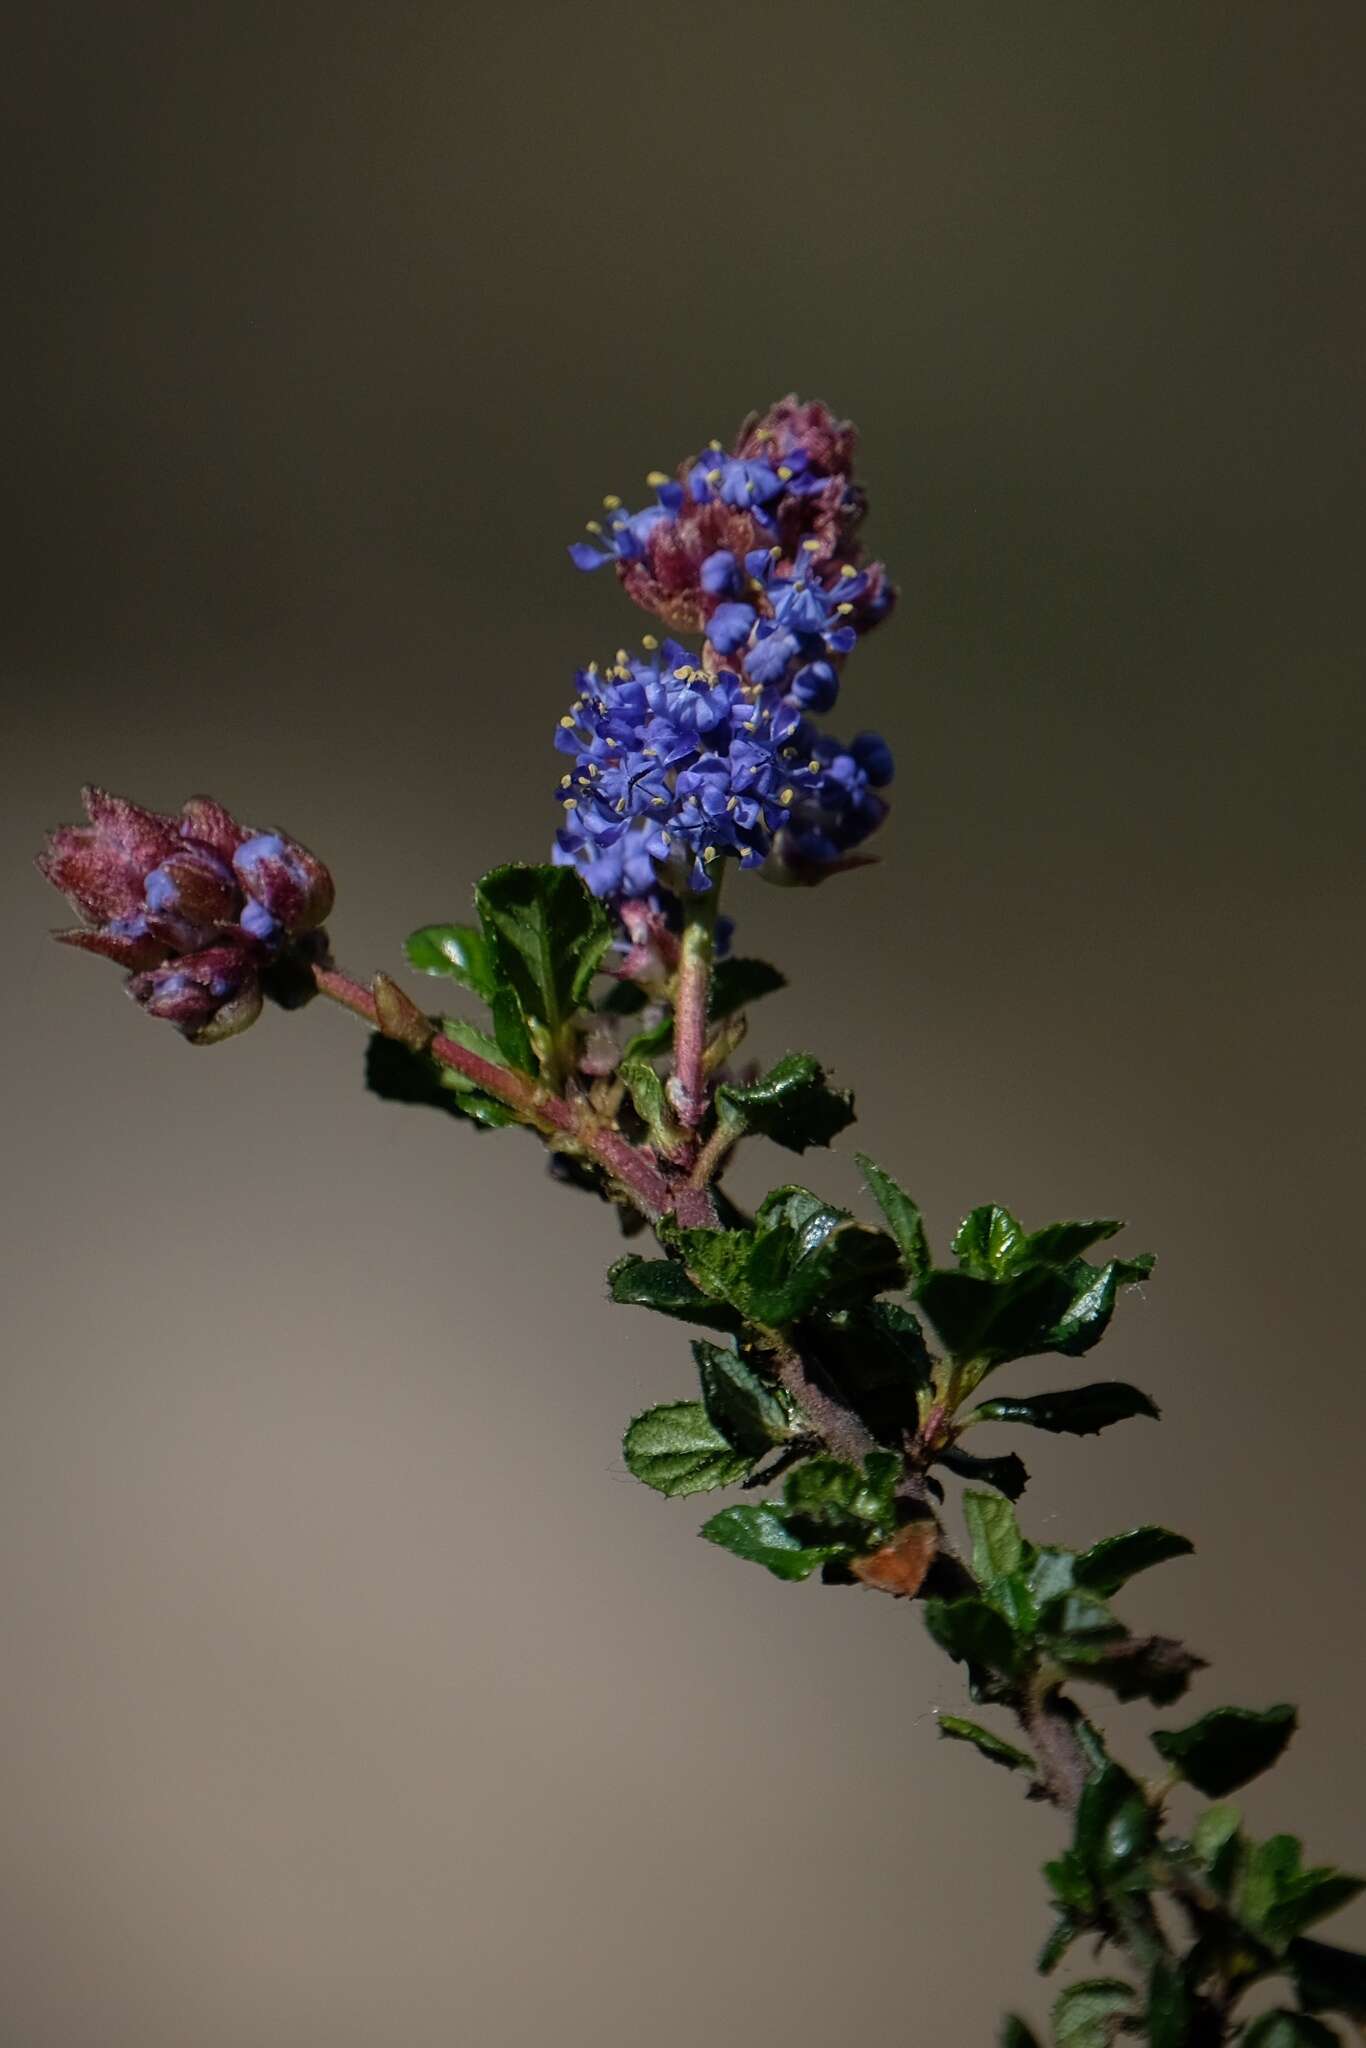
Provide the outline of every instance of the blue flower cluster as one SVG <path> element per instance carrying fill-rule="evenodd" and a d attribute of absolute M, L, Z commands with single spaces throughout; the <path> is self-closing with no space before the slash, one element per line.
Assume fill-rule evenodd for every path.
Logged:
<path fill-rule="evenodd" d="M 671 477 L 651 473 L 656 503 L 634 514 L 610 497 L 605 520 L 590 523 L 594 539 L 569 550 L 581 569 L 613 562 L 628 593 L 667 622 L 703 633 L 700 655 L 673 641 L 646 641 L 646 655 L 579 673 L 579 698 L 560 724 L 556 744 L 574 763 L 559 791 L 565 812 L 554 859 L 577 867 L 594 893 L 617 904 L 644 899 L 666 905 L 671 891 L 708 889 L 718 863 L 729 857 L 781 879 L 814 880 L 843 866 L 885 816 L 893 763 L 885 741 L 865 733 L 845 746 L 810 723 L 837 703 L 842 663 L 862 634 L 886 615 L 894 597 L 880 564 L 863 565 L 856 535 L 865 502 L 851 475 L 854 432 L 822 406 L 789 399 L 745 426 L 729 454 L 717 442 Z"/>

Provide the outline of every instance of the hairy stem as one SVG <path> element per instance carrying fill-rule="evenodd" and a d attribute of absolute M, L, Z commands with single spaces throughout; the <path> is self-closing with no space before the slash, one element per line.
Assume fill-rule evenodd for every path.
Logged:
<path fill-rule="evenodd" d="M 669 1089 L 674 1108 L 686 1130 L 695 1131 L 706 1115 L 707 1099 L 704 1070 L 710 988 L 719 893 L 719 881 L 705 893 L 692 893 L 685 901 L 685 923 L 675 990 L 674 1054 L 675 1072 Z"/>

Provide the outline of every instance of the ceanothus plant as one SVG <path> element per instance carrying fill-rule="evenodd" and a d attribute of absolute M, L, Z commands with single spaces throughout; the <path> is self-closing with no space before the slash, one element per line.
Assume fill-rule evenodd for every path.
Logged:
<path fill-rule="evenodd" d="M 1145 1774 L 1119 1762 L 1076 1686 L 1171 1708 L 1202 1661 L 1174 1639 L 1132 1633 L 1113 1604 L 1129 1578 L 1193 1547 L 1160 1526 L 1103 1535 L 1079 1553 L 1028 1539 L 1015 1518 L 1028 1475 L 1020 1456 L 965 1447 L 983 1422 L 1082 1436 L 1158 1410 L 1139 1388 L 1112 1381 L 1017 1393 L 1017 1361 L 1089 1354 L 1152 1258 L 1101 1251 L 1122 1227 L 1114 1220 L 1062 1221 L 1028 1231 L 1001 1205 L 974 1208 L 938 1259 L 916 1204 L 885 1168 L 858 1156 L 879 1224 L 786 1181 L 747 1214 L 723 1186 L 736 1149 L 758 1138 L 795 1153 L 830 1144 L 855 1114 L 812 1055 L 792 1052 L 763 1074 L 736 1065 L 749 1006 L 784 983 L 773 966 L 735 953 L 719 901 L 731 867 L 807 886 L 857 866 L 886 811 L 893 756 L 874 732 L 840 740 L 818 722 L 837 708 L 847 657 L 894 603 L 883 565 L 864 560 L 853 432 L 823 405 L 787 398 L 650 485 L 655 502 L 633 513 L 613 497 L 570 556 L 582 570 L 611 564 L 625 592 L 673 634 L 584 669 L 558 729 L 560 822 L 550 864 L 495 867 L 474 888 L 477 922 L 425 926 L 406 941 L 409 966 L 482 1004 L 485 1015 L 430 1013 L 382 973 L 361 984 L 334 966 L 325 929 L 334 891 L 324 865 L 284 832 L 255 830 L 206 797 L 168 817 L 92 788 L 86 825 L 58 828 L 38 864 L 82 919 L 57 938 L 117 962 L 135 1003 L 205 1046 L 254 1024 L 266 999 L 291 1009 L 322 993 L 368 1024 L 367 1083 L 378 1095 L 484 1126 L 523 1125 L 544 1140 L 555 1176 L 610 1203 L 627 1238 L 653 1233 L 658 1255 L 626 1254 L 610 1268 L 611 1299 L 693 1327 L 698 1391 L 635 1417 L 623 1439 L 629 1471 L 665 1496 L 738 1490 L 701 1528 L 706 1539 L 783 1580 L 868 1588 L 918 1603 L 928 1633 L 965 1671 L 971 1697 L 1012 1731 L 944 1713 L 937 1724 L 1060 1811 L 1071 1838 L 1044 1868 L 1054 1915 L 1038 1964 L 1047 1975 L 1080 1939 L 1114 1953 L 1123 1971 L 1068 1984 L 1051 2007 L 1057 2048 L 1104 2048 L 1124 2036 L 1167 2048 L 1240 2041 L 1247 2048 L 1310 2048 L 1339 2038 L 1318 2014 L 1366 2023 L 1366 1960 L 1306 1932 L 1363 1887 L 1357 1878 L 1305 1864 L 1294 1836 L 1251 1839 L 1227 1797 L 1276 1761 L 1296 1729 L 1292 1706 L 1224 1706 L 1152 1735 L 1157 1760 Z M 1166 1806 L 1181 1781 L 1209 1801 L 1189 1831 L 1174 1828 Z M 967 1543 L 950 1534 L 943 1511 L 947 1477 L 968 1482 L 959 1506 Z M 1007 2048 L 1038 2044 L 1029 2024 L 1007 2020 Z"/>

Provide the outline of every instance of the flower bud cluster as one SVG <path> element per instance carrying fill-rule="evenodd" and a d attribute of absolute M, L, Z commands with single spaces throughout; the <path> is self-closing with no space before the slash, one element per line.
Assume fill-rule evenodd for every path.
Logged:
<path fill-rule="evenodd" d="M 729 453 L 718 442 L 668 476 L 651 474 L 657 502 L 637 513 L 609 498 L 606 521 L 590 523 L 593 539 L 569 550 L 584 570 L 613 562 L 626 593 L 676 630 L 701 633 L 701 652 L 647 638 L 643 659 L 620 653 L 611 668 L 580 671 L 577 702 L 561 721 L 555 744 L 573 760 L 559 792 L 566 814 L 554 858 L 577 867 L 593 891 L 613 903 L 666 900 L 673 889 L 704 890 L 727 855 L 778 880 L 813 881 L 859 859 L 853 852 L 882 821 L 894 765 L 884 740 L 865 732 L 845 747 L 811 723 L 836 705 L 845 657 L 891 608 L 894 596 L 881 563 L 864 563 L 857 535 L 867 502 L 852 476 L 855 432 L 821 405 L 788 398 L 744 424 Z"/>
<path fill-rule="evenodd" d="M 323 926 L 335 894 L 328 870 L 300 844 L 278 831 L 257 832 L 210 798 L 191 798 L 177 818 L 150 810 L 96 788 L 83 791 L 89 824 L 58 827 L 37 863 L 47 879 L 68 898 L 84 923 L 54 935 L 61 941 L 110 959 L 129 972 L 128 993 L 151 1015 L 173 1023 L 194 1044 L 213 1044 L 248 1027 L 259 1016 L 264 995 L 293 1000 L 308 962 L 327 956 Z"/>

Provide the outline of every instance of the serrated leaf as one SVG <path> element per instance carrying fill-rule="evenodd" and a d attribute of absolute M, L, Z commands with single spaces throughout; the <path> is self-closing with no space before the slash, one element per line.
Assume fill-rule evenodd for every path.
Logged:
<path fill-rule="evenodd" d="M 870 1541 L 881 1542 L 893 1532 L 896 1520 L 894 1498 L 902 1463 L 894 1452 L 875 1450 L 867 1455 L 861 1469 L 833 1456 L 821 1455 L 808 1459 L 789 1474 L 784 1487 L 784 1509 L 790 1516 L 839 1536 L 843 1542 L 865 1549 Z"/>
<path fill-rule="evenodd" d="M 616 1262 L 607 1274 L 610 1297 L 616 1304 L 640 1306 L 694 1325 L 735 1333 L 742 1327 L 742 1318 L 725 1303 L 716 1301 L 699 1290 L 677 1262 L 667 1259 L 649 1259 L 629 1254 Z"/>
<path fill-rule="evenodd" d="M 1012 1272 L 1025 1248 L 1026 1240 L 1022 1227 L 1012 1213 L 998 1205 L 990 1204 L 974 1208 L 959 1226 L 951 1245 L 962 1270 L 988 1280 L 1004 1278 Z"/>
<path fill-rule="evenodd" d="M 866 1300 L 899 1284 L 901 1269 L 895 1246 L 884 1232 L 848 1220 L 846 1213 L 821 1202 L 804 1189 L 783 1189 L 768 1198 L 758 1213 L 755 1232 L 674 1230 L 669 1234 L 699 1285 L 714 1298 L 726 1301 L 756 1325 L 781 1328 L 818 1307 L 830 1312 Z"/>
<path fill-rule="evenodd" d="M 634 1476 L 665 1496 L 678 1497 L 734 1484 L 746 1475 L 751 1459 L 736 1452 L 710 1419 L 701 1402 L 678 1402 L 649 1409 L 630 1423 L 622 1443 L 626 1464 Z"/>
<path fill-rule="evenodd" d="M 737 1012 L 757 1000 L 786 986 L 786 977 L 768 963 L 755 958 L 727 957 L 716 964 L 712 977 L 709 996 L 709 1015 L 714 1020 L 720 1020 Z"/>
<path fill-rule="evenodd" d="M 1241 2039 L 1241 2048 L 1339 2048 L 1338 2036 L 1320 2021 L 1302 2012 L 1281 2008 L 1265 2014 L 1253 2022 Z"/>
<path fill-rule="evenodd" d="M 570 867 L 510 865 L 489 871 L 476 886 L 475 899 L 496 972 L 498 994 L 511 990 L 533 1046 L 539 1031 L 546 1043 L 545 1059 L 553 1069 L 562 1057 L 564 1035 L 611 940 L 611 926 L 601 903 L 588 891 L 577 872 Z M 505 1042 L 494 999 L 495 1023 L 500 1044 Z"/>
<path fill-rule="evenodd" d="M 866 1184 L 882 1212 L 899 1249 L 910 1281 L 917 1281 L 930 1270 L 932 1262 L 922 1216 L 918 1207 L 895 1180 L 866 1155 L 861 1153 L 854 1155 Z"/>
<path fill-rule="evenodd" d="M 1155 1730 L 1151 1738 L 1160 1755 L 1205 1796 L 1220 1800 L 1275 1764 L 1296 1730 L 1297 1718 L 1295 1707 L 1282 1703 L 1260 1712 L 1231 1706 L 1213 1709 L 1185 1730 Z"/>
<path fill-rule="evenodd" d="M 1160 1411 L 1148 1395 L 1127 1383 L 1105 1382 L 1040 1395 L 996 1397 L 980 1404 L 968 1415 L 967 1422 L 996 1421 L 1023 1424 L 1054 1433 L 1091 1434 L 1122 1420 L 1142 1416 L 1159 1419 Z"/>
<path fill-rule="evenodd" d="M 704 1405 L 713 1424 L 737 1452 L 755 1460 L 775 1445 L 788 1441 L 793 1433 L 793 1403 L 785 1391 L 760 1375 L 738 1352 L 700 1340 L 691 1346 L 701 1381 Z"/>
<path fill-rule="evenodd" d="M 487 1001 L 491 999 L 497 984 L 497 974 L 490 944 L 484 933 L 471 926 L 453 923 L 429 925 L 414 931 L 405 942 L 406 957 L 414 968 L 426 973 L 452 978 Z"/>
<path fill-rule="evenodd" d="M 1146 1525 L 1099 1541 L 1077 1556 L 1074 1569 L 1075 1583 L 1105 1598 L 1116 1592 L 1133 1576 L 1162 1562 L 1193 1553 L 1194 1546 L 1189 1539 L 1156 1525 Z"/>
<path fill-rule="evenodd" d="M 1309 1926 L 1336 1911 L 1366 1888 L 1361 1880 L 1330 1867 L 1303 1868 L 1301 1842 L 1289 1834 L 1279 1834 L 1253 1846 L 1249 1851 L 1239 1892 L 1239 1909 L 1246 1923 L 1273 1948 L 1282 1949 Z"/>
<path fill-rule="evenodd" d="M 1055 1348 L 1051 1338 L 1075 1297 L 1075 1287 L 1064 1272 L 1044 1265 L 1024 1268 L 999 1282 L 956 1269 L 936 1268 L 921 1276 L 913 1296 L 938 1333 L 947 1351 L 957 1360 L 979 1360 L 991 1366 L 1033 1352 Z"/>
<path fill-rule="evenodd" d="M 1092 1979 L 1070 1986 L 1060 1994 L 1053 2007 L 1052 2022 L 1056 2048 L 1110 2048 L 1134 2016 L 1134 1994 L 1131 1985 L 1117 1979 Z"/>
<path fill-rule="evenodd" d="M 721 1083 L 716 1090 L 718 1115 L 723 1121 L 745 1132 L 761 1134 L 783 1147 L 800 1153 L 812 1145 L 826 1145 L 855 1118 L 852 1095 L 829 1087 L 821 1064 L 808 1054 L 792 1054 L 779 1061 L 764 1077 L 751 1084 Z"/>
<path fill-rule="evenodd" d="M 849 1546 L 837 1543 L 810 1545 L 794 1534 L 782 1514 L 767 1504 L 727 1507 L 704 1524 L 700 1534 L 744 1560 L 759 1563 L 781 1580 L 802 1581 L 824 1564 L 847 1557 Z"/>
<path fill-rule="evenodd" d="M 982 1600 L 970 1596 L 953 1601 L 933 1597 L 923 1603 L 925 1623 L 933 1638 L 952 1658 L 973 1668 L 1012 1678 L 1019 1669 L 1020 1653 L 1011 1627 L 997 1611 Z"/>
<path fill-rule="evenodd" d="M 1015 1452 L 991 1457 L 968 1452 L 956 1445 L 939 1453 L 936 1461 L 960 1477 L 978 1480 L 994 1487 L 1012 1502 L 1019 1500 L 1028 1483 L 1028 1470 Z"/>
<path fill-rule="evenodd" d="M 1366 1956 L 1305 1937 L 1299 1937 L 1289 1944 L 1286 1958 L 1300 2002 L 1310 2013 L 1339 2013 L 1361 2024 L 1366 2024 Z"/>
<path fill-rule="evenodd" d="M 1029 1755 L 978 1724 L 956 1716 L 940 1714 L 937 1718 L 938 1733 L 943 1737 L 972 1744 L 986 1758 L 1009 1769 L 1035 1773 L 1035 1762 Z"/>
<path fill-rule="evenodd" d="M 1024 1560 L 1024 1545 L 1013 1509 L 1008 1500 L 999 1495 L 967 1491 L 963 1498 L 963 1508 L 970 1535 L 972 1572 L 982 1585 L 989 1587 L 1019 1570 Z"/>

